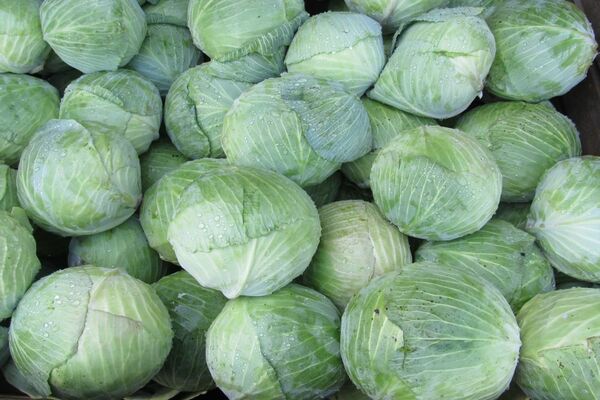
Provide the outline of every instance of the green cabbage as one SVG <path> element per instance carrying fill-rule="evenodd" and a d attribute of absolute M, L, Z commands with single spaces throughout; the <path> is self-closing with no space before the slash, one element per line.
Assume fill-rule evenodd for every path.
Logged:
<path fill-rule="evenodd" d="M 526 302 L 539 293 L 554 290 L 554 274 L 550 264 L 536 245 L 534 237 L 507 222 L 499 220 L 492 220 L 477 232 L 461 238 L 446 242 L 427 242 L 420 247 L 415 255 L 416 261 L 427 261 L 443 265 L 471 276 L 484 278 L 499 289 L 514 310 L 518 311 Z"/>
<path fill-rule="evenodd" d="M 49 120 L 58 117 L 60 99 L 57 90 L 47 82 L 27 75 L 0 74 L 0 161 L 10 165 L 16 164 L 19 160 L 21 153 L 36 131 Z"/>
<path fill-rule="evenodd" d="M 160 140 L 152 144 L 147 152 L 140 157 L 140 162 L 142 186 L 142 191 L 145 192 L 149 188 L 163 176 L 169 172 L 176 169 L 188 160 L 187 158 L 176 149 L 173 144 L 166 140 Z"/>
<path fill-rule="evenodd" d="M 519 229 L 526 230 L 527 221 L 531 203 L 500 203 L 497 211 L 494 217 L 497 219 L 503 220 L 509 222 Z"/>
<path fill-rule="evenodd" d="M 204 392 L 214 387 L 214 383 L 206 364 L 205 351 L 206 340 L 205 336 L 211 324 L 221 311 L 227 300 L 220 292 L 200 286 L 193 277 L 184 271 L 180 271 L 163 278 L 154 285 L 157 293 L 169 311 L 173 326 L 174 334 L 173 347 L 162 369 L 153 379 L 161 385 L 181 391 L 194 392 Z"/>
<path fill-rule="evenodd" d="M 389 220 L 399 227 L 401 232 L 414 237 L 430 240 L 451 240 L 479 230 L 491 219 L 499 204 L 502 186 L 502 176 L 491 154 L 474 139 L 457 130 L 433 126 L 426 126 L 405 131 L 379 153 L 374 163 L 371 174 L 371 185 L 376 203 Z"/>
<path fill-rule="evenodd" d="M 304 189 L 309 195 L 317 207 L 320 207 L 335 201 L 339 193 L 342 183 L 343 178 L 341 172 L 336 172 L 324 181 L 322 183 L 304 188 Z"/>
<path fill-rule="evenodd" d="M 140 166 L 135 150 L 129 142 L 120 136 L 100 134 L 88 130 L 74 120 L 52 120 L 41 128 L 23 153 L 17 175 L 17 189 L 20 203 L 36 224 L 49 231 L 65 236 L 74 236 L 94 234 L 110 229 L 122 223 L 134 213 L 141 200 Z"/>
<path fill-rule="evenodd" d="M 137 219 L 133 217 L 113 229 L 92 235 L 72 238 L 69 247 L 68 263 L 70 267 L 89 264 L 104 268 L 117 268 L 126 272 L 131 276 L 147 283 L 154 283 L 167 273 L 167 267 L 160 259 L 157 253 L 149 247 L 146 237 Z"/>
<path fill-rule="evenodd" d="M 101 72 L 84 75 L 70 84 L 66 89 L 60 108 L 60 118 L 76 120 L 88 129 L 98 133 L 117 134 L 129 140 L 139 154 L 145 152 L 153 141 L 159 137 L 159 132 L 162 116 L 162 101 L 159 93 L 155 86 L 141 75 L 133 71 L 125 70 L 120 70 L 112 72 Z"/>
<path fill-rule="evenodd" d="M 567 275 L 586 281 L 600 283 L 600 157 L 586 156 L 561 161 L 549 170 L 541 180 L 532 203 L 526 229 L 535 236 L 553 266 Z"/>
<path fill-rule="evenodd" d="M 581 146 L 577 129 L 571 121 L 552 107 L 545 104 L 532 104 L 521 102 L 498 102 L 479 107 L 463 115 L 456 124 L 456 128 L 472 136 L 492 152 L 503 175 L 502 201 L 511 202 L 524 202 L 531 201 L 538 183 L 544 172 L 560 160 L 581 155 Z"/>
<path fill-rule="evenodd" d="M 50 48 L 43 38 L 39 14 L 39 10 L 42 0 L 0 0 L 0 73 L 6 72 L 19 73 L 39 72 L 49 52 Z"/>
<path fill-rule="evenodd" d="M 336 307 L 324 296 L 310 289 L 297 285 L 290 285 L 268 296 L 258 298 L 242 297 L 229 302 L 208 330 L 206 356 L 209 369 L 218 387 L 231 399 L 285 399 L 310 400 L 324 398 L 338 390 L 345 380 L 344 369 L 340 358 L 339 337 L 340 321 Z"/>
<path fill-rule="evenodd" d="M 351 200 L 331 203 L 319 209 L 319 213 L 322 229 L 321 241 L 309 267 L 303 275 L 304 283 L 312 287 L 328 297 L 342 310 L 347 304 L 352 296 L 368 283 L 372 279 L 388 272 L 400 270 L 403 266 L 412 262 L 412 258 L 407 237 L 385 219 L 373 204 L 359 200 Z"/>
<path fill-rule="evenodd" d="M 380 25 L 375 21 L 361 14 L 337 12 L 330 12 L 317 15 L 309 19 L 300 27 L 291 44 L 285 59 L 287 70 L 292 73 L 304 73 L 318 78 L 332 80 L 340 82 L 348 92 L 360 96 L 376 81 L 386 62 Z"/>
<path fill-rule="evenodd" d="M 150 286 L 118 270 L 87 266 L 71 268 L 56 272 L 36 282 L 21 301 L 12 318 L 10 329 L 10 350 L 17 369 L 28 384 L 45 398 L 51 395 L 64 399 L 120 398 L 141 388 L 159 371 L 170 350 L 173 336 L 169 315 L 165 307 Z"/>
<path fill-rule="evenodd" d="M 17 192 L 16 183 L 16 177 L 17 171 L 12 169 L 5 165 L 0 164 L 0 211 L 10 211 L 14 207 L 19 207 Z"/>
<path fill-rule="evenodd" d="M 340 168 L 342 163 L 352 161 L 366 154 L 370 149 L 372 141 L 368 115 L 359 99 L 345 92 L 339 83 L 322 80 L 301 74 L 286 74 L 279 78 L 268 79 L 250 88 L 237 99 L 225 117 L 221 139 L 223 148 L 229 161 L 237 165 L 263 168 L 281 173 L 302 186 L 311 186 L 322 182 Z"/>
<path fill-rule="evenodd" d="M 125 65 L 137 54 L 145 37 L 147 28 L 144 13 L 136 0 L 45 0 L 40 9 L 40 15 L 44 40 L 48 43 L 61 59 L 71 66 L 85 73 L 108 70 L 113 71 L 120 67 Z"/>
<path fill-rule="evenodd" d="M 494 400 L 507 389 L 517 364 L 520 346 L 519 331 L 515 318 L 507 302 L 497 289 L 485 281 L 445 267 L 427 263 L 417 263 L 406 267 L 400 272 L 389 273 L 373 280 L 350 301 L 342 317 L 341 336 L 341 351 L 345 367 L 352 381 L 371 398 L 376 400 L 391 399 L 429 400 L 433 399 Z"/>
<path fill-rule="evenodd" d="M 530 398 L 542 400 L 567 399 L 592 399 L 600 392 L 600 383 L 597 372 L 600 361 L 600 320 L 597 315 L 600 304 L 600 289 L 575 288 L 565 290 L 560 290 L 537 296 L 522 308 L 518 315 L 518 319 L 523 343 L 516 378 L 516 382 Z"/>
<path fill-rule="evenodd" d="M 592 27 L 583 12 L 573 3 L 562 0 L 503 0 L 498 6 L 488 21 L 497 43 L 497 56 L 492 67 L 486 85 L 488 90 L 496 95 L 507 99 L 537 102 L 564 94 L 584 79 L 597 53 L 597 45 Z"/>
<path fill-rule="evenodd" d="M 485 79 L 493 62 L 496 51 L 494 37 L 484 20 L 479 15 L 481 9 L 469 8 L 435 10 L 416 19 L 399 33 L 395 49 L 369 96 L 373 99 L 416 115 L 442 119 L 453 117 L 466 110 L 477 96 L 481 96 Z"/>

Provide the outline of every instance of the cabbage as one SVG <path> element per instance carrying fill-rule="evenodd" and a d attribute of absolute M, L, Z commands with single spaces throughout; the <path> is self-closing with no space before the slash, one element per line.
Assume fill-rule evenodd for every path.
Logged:
<path fill-rule="evenodd" d="M 516 377 L 517 383 L 530 398 L 540 400 L 563 399 L 593 399 L 600 390 L 600 382 L 597 378 L 597 371 L 600 360 L 600 350 L 598 342 L 600 335 L 600 322 L 597 311 L 600 306 L 600 289 L 575 288 L 566 290 L 560 290 L 537 296 L 523 307 L 518 315 L 518 319 L 523 345 Z"/>
<path fill-rule="evenodd" d="M 126 272 L 131 276 L 147 283 L 154 283 L 167 273 L 167 267 L 162 262 L 156 252 L 150 248 L 138 220 L 133 217 L 111 230 L 92 235 L 72 238 L 69 247 L 68 263 L 70 267 L 90 264 L 105 268 L 118 268 Z"/>
<path fill-rule="evenodd" d="M 65 269 L 52 274 L 36 282 L 22 300 L 12 318 L 10 329 L 10 350 L 17 369 L 29 385 L 45 398 L 51 395 L 63 399 L 90 398 L 121 398 L 144 386 L 160 369 L 170 350 L 173 334 L 168 312 L 151 287 L 116 269 L 105 269 L 92 266 Z"/>
<path fill-rule="evenodd" d="M 304 189 L 309 195 L 317 207 L 320 207 L 335 201 L 339 193 L 342 183 L 343 178 L 340 172 L 336 172 L 324 181 L 321 183 L 313 186 L 305 187 Z"/>
<path fill-rule="evenodd" d="M 399 33 L 395 50 L 369 95 L 373 99 L 416 115 L 442 119 L 453 117 L 466 110 L 475 98 L 482 95 L 485 80 L 495 56 L 495 47 L 494 36 L 483 19 L 479 15 L 481 9 L 469 8 L 435 10 L 416 19 Z"/>
<path fill-rule="evenodd" d="M 74 236 L 94 234 L 110 229 L 122 223 L 134 213 L 141 199 L 140 166 L 135 150 L 128 141 L 119 136 L 100 134 L 88 130 L 74 120 L 52 120 L 41 128 L 23 153 L 17 175 L 17 190 L 20 203 L 33 221 L 44 229 L 65 236 Z"/>
<path fill-rule="evenodd" d="M 177 197 L 168 221 L 167 238 L 174 250 L 178 261 L 202 286 L 219 290 L 229 298 L 267 295 L 289 283 L 304 272 L 316 250 L 320 235 L 320 227 L 318 213 L 310 197 L 299 187 L 283 176 L 264 170 L 231 166 L 224 160 L 203 160 L 198 163 L 197 175 Z M 169 176 L 165 176 L 158 186 Z"/>
<path fill-rule="evenodd" d="M 222 134 L 222 145 L 229 161 L 236 165 L 262 168 L 279 172 L 302 186 L 311 186 L 322 182 L 340 168 L 342 163 L 355 160 L 369 151 L 372 141 L 368 116 L 360 101 L 343 90 L 339 84 L 300 74 L 286 74 L 281 77 L 263 81 L 245 92 L 237 99 L 225 117 Z"/>
<path fill-rule="evenodd" d="M 369 117 L 373 138 L 372 151 L 364 156 L 352 162 L 346 163 L 342 166 L 342 171 L 347 178 L 361 188 L 365 189 L 370 187 L 370 174 L 373 163 L 380 149 L 384 147 L 397 136 L 401 135 L 404 130 L 426 125 L 438 125 L 435 120 L 416 116 L 370 99 L 365 97 L 362 101 Z"/>
<path fill-rule="evenodd" d="M 412 262 L 412 258 L 407 237 L 400 233 L 397 228 L 388 222 L 373 204 L 359 200 L 333 202 L 318 210 L 322 228 L 322 234 L 318 249 L 303 277 L 305 283 L 328 297 L 342 310 L 347 304 L 352 296 L 368 283 L 372 279 L 388 272 L 400 270 L 403 266 Z"/>
<path fill-rule="evenodd" d="M 374 163 L 371 174 L 371 184 L 376 204 L 387 218 L 401 229 L 400 231 L 410 236 L 431 240 L 451 240 L 477 231 L 489 221 L 495 212 L 499 203 L 502 186 L 502 176 L 491 154 L 475 140 L 460 131 L 436 126 L 427 126 L 405 131 L 379 153 Z"/>
<path fill-rule="evenodd" d="M 514 310 L 518 311 L 526 302 L 539 293 L 554 290 L 554 273 L 549 263 L 535 244 L 535 238 L 507 222 L 499 220 L 492 220 L 476 233 L 448 242 L 427 242 L 420 247 L 415 255 L 416 261 L 427 261 L 443 265 L 471 276 L 484 278 L 499 289 Z"/>
<path fill-rule="evenodd" d="M 226 299 L 220 292 L 201 287 L 190 274 L 184 271 L 180 271 L 163 278 L 154 285 L 157 293 L 169 311 L 173 326 L 174 334 L 173 347 L 162 369 L 153 379 L 164 386 L 181 391 L 196 392 L 204 392 L 214 387 L 214 383 L 206 364 L 205 352 L 206 332 L 226 303 Z"/>
<path fill-rule="evenodd" d="M 532 104 L 521 102 L 498 102 L 479 107 L 463 115 L 456 124 L 456 128 L 472 136 L 492 152 L 503 175 L 502 201 L 513 202 L 527 202 L 532 200 L 536 188 L 544 172 L 560 160 L 581 155 L 581 146 L 577 129 L 571 121 L 552 107 L 545 104 Z"/>
<path fill-rule="evenodd" d="M 17 172 L 5 165 L 0 164 L 0 211 L 10 211 L 14 207 L 19 207 L 17 192 L 16 183 L 16 176 Z"/>
<path fill-rule="evenodd" d="M 511 223 L 517 228 L 522 230 L 526 230 L 527 221 L 530 207 L 530 203 L 501 203 L 494 217 L 497 219 L 503 220 Z"/>
<path fill-rule="evenodd" d="M 340 320 L 336 307 L 324 296 L 310 289 L 297 285 L 291 285 L 269 296 L 257 298 L 243 297 L 229 302 L 208 330 L 206 356 L 209 369 L 218 387 L 231 399 L 289 399 L 308 400 L 324 398 L 338 390 L 345 380 L 344 369 L 340 358 L 339 339 Z"/>
<path fill-rule="evenodd" d="M 32 228 L 20 209 L 14 209 L 12 214 L 0 210 L 0 321 L 10 317 L 14 309 L 31 284 L 40 269 L 40 262 L 36 255 L 36 243 L 32 235 Z"/>
<path fill-rule="evenodd" d="M 147 28 L 144 14 L 136 0 L 45 0 L 40 9 L 40 15 L 44 40 L 48 43 L 61 59 L 71 66 L 85 73 L 108 70 L 113 71 L 120 67 L 125 65 L 137 54 L 145 37 Z"/>
<path fill-rule="evenodd" d="M 61 101 L 60 114 L 60 119 L 74 119 L 88 129 L 98 133 L 117 134 L 129 140 L 139 154 L 145 152 L 153 141 L 158 138 L 162 115 L 162 101 L 159 93 L 155 86 L 149 81 L 136 72 L 125 70 L 119 70 L 114 72 L 101 72 L 85 75 L 69 84 Z"/>
<path fill-rule="evenodd" d="M 564 94 L 585 78 L 587 72 L 597 54 L 597 45 L 592 27 L 582 11 L 572 3 L 564 0 L 505 0 L 499 4 L 488 22 L 497 42 L 497 56 L 491 69 L 486 87 L 489 91 L 502 98 L 532 102 L 537 102 Z"/>
<path fill-rule="evenodd" d="M 347 5 L 350 10 L 366 14 L 375 19 L 382 25 L 385 33 L 393 33 L 405 23 L 413 20 L 420 15 L 435 8 L 444 7 L 448 2 L 448 0 L 345 0 Z"/>
<path fill-rule="evenodd" d="M 222 62 L 236 60 L 251 54 L 259 54 L 265 56 L 272 55 L 281 48 L 290 44 L 297 28 L 308 18 L 303 0 L 281 0 L 274 2 L 270 0 L 245 0 L 242 7 L 238 0 L 224 0 L 216 1 L 190 0 L 188 11 L 188 24 L 195 44 L 212 59 Z"/>
<path fill-rule="evenodd" d="M 207 157 L 221 157 L 225 155 L 221 146 L 221 132 L 225 115 L 239 95 L 255 83 L 280 74 L 283 69 L 283 63 L 284 49 L 280 49 L 277 53 L 269 57 L 265 57 L 258 55 L 251 55 L 236 61 L 225 63 L 213 61 L 188 70 L 179 76 L 172 85 L 165 103 L 165 125 L 169 136 L 178 150 L 188 158 L 195 159 Z"/>
<path fill-rule="evenodd" d="M 561 161 L 549 170 L 541 180 L 532 204 L 526 229 L 535 236 L 553 266 L 565 274 L 585 281 L 600 282 L 600 157 L 586 156 Z"/>
<path fill-rule="evenodd" d="M 39 10 L 42 0 L 0 0 L 0 73 L 6 72 L 21 73 L 38 72 L 42 66 L 50 48 L 43 38 L 39 14 Z"/>
<path fill-rule="evenodd" d="M 495 399 L 508 387 L 517 363 L 520 345 L 519 330 L 514 316 L 508 304 L 500 292 L 487 282 L 452 269 L 428 263 L 417 263 L 406 267 L 400 272 L 392 272 L 375 279 L 351 300 L 342 316 L 341 339 L 341 351 L 345 367 L 352 381 L 372 399 L 410 399 L 419 400 L 442 399 L 487 400 Z"/>
<path fill-rule="evenodd" d="M 45 124 L 48 120 L 58 117 L 59 101 L 58 91 L 47 82 L 27 75 L 0 74 L 0 161 L 10 165 L 16 164 L 19 160 L 21 153 L 39 127 Z"/>
<path fill-rule="evenodd" d="M 380 25 L 372 19 L 360 14 L 336 12 L 330 12 L 317 15 L 309 19 L 300 27 L 289 48 L 285 61 L 288 71 L 292 73 L 304 73 L 318 78 L 332 80 L 340 82 L 348 92 L 360 96 L 376 81 L 386 62 Z"/>
<path fill-rule="evenodd" d="M 154 84 L 159 90 L 161 94 L 166 95 L 174 80 L 182 73 L 202 61 L 201 53 L 194 45 L 189 31 L 186 27 L 182 27 L 166 24 L 149 24 L 147 35 L 137 55 L 129 62 L 128 67 L 140 73 Z"/>
<path fill-rule="evenodd" d="M 175 147 L 167 140 L 162 140 L 153 143 L 147 152 L 140 157 L 140 162 L 142 186 L 142 191 L 145 192 L 149 188 L 163 176 L 169 172 L 176 169 L 187 161 L 186 157 L 179 153 Z"/>

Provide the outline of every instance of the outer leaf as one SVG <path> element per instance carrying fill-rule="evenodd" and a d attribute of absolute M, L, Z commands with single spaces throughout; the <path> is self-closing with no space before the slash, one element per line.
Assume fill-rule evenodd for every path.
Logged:
<path fill-rule="evenodd" d="M 17 193 L 16 182 L 16 177 L 17 171 L 12 169 L 5 165 L 0 164 L 0 211 L 10 211 L 14 207 L 18 207 L 19 205 Z"/>
<path fill-rule="evenodd" d="M 600 282 L 600 157 L 586 156 L 561 161 L 549 170 L 541 180 L 532 204 L 526 229 L 535 236 L 553 266 L 565 274 L 585 281 Z"/>
<path fill-rule="evenodd" d="M 189 4 L 189 0 L 158 0 L 144 6 L 143 9 L 146 15 L 146 20 L 148 24 L 169 24 L 182 27 L 187 28 L 187 13 Z"/>

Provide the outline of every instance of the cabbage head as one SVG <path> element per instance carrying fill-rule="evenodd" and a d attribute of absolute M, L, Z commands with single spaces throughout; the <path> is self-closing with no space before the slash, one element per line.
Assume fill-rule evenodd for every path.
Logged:
<path fill-rule="evenodd" d="M 140 157 L 140 162 L 142 186 L 142 191 L 145 192 L 149 188 L 163 176 L 169 172 L 176 169 L 188 160 L 187 158 L 177 150 L 171 142 L 167 140 L 160 140 L 155 142 L 150 146 L 149 150 Z"/>
<path fill-rule="evenodd" d="M 154 283 L 167 273 L 167 267 L 162 261 L 154 250 L 149 247 L 147 240 L 137 218 L 133 217 L 111 230 L 91 235 L 72 238 L 69 246 L 68 263 L 70 267 L 82 265 L 93 265 L 104 268 L 118 268 L 126 272 L 131 276 L 147 283 Z"/>
<path fill-rule="evenodd" d="M 350 10 L 366 14 L 380 23 L 383 27 L 385 33 L 392 34 L 406 23 L 427 12 L 434 9 L 446 6 L 449 0 L 345 0 L 347 6 Z"/>
<path fill-rule="evenodd" d="M 292 73 L 302 73 L 321 78 L 340 82 L 348 92 L 360 96 L 376 81 L 386 62 L 384 51 L 381 27 L 376 21 L 362 14 L 339 12 L 329 12 L 316 15 L 307 20 L 300 28 L 294 38 L 287 53 L 285 61 L 288 71 Z"/>
<path fill-rule="evenodd" d="M 74 119 L 87 128 L 97 133 L 116 134 L 128 139 L 139 154 L 147 151 L 152 141 L 158 139 L 162 115 L 162 101 L 159 93 L 155 86 L 141 75 L 133 71 L 121 69 L 113 72 L 100 72 L 84 75 L 71 83 L 66 89 L 60 107 L 60 119 Z"/>
<path fill-rule="evenodd" d="M 494 400 L 507 389 L 517 365 L 520 343 L 518 326 L 510 307 L 500 292 L 488 282 L 458 271 L 431 263 L 416 263 L 403 268 L 401 272 L 392 272 L 375 279 L 352 298 L 342 317 L 341 338 L 341 349 L 343 361 L 350 378 L 358 388 L 374 400 L 395 399 L 429 400 L 433 399 Z"/>
<path fill-rule="evenodd" d="M 550 264 L 535 243 L 535 237 L 502 220 L 492 220 L 477 232 L 452 241 L 442 242 L 427 242 L 418 249 L 415 255 L 416 261 L 427 261 L 443 265 L 471 276 L 483 278 L 499 289 L 514 310 L 518 311 L 525 303 L 539 293 L 554 290 L 554 274 Z"/>
<path fill-rule="evenodd" d="M 596 373 L 600 359 L 600 322 L 597 311 L 600 306 L 600 289 L 590 288 L 573 288 L 551 292 L 537 296 L 525 305 L 517 315 L 523 344 L 516 376 L 516 381 L 520 387 L 530 398 L 542 400 L 567 399 L 593 399 L 600 391 L 600 382 Z"/>
<path fill-rule="evenodd" d="M 8 72 L 17 73 L 34 73 L 40 70 L 50 50 L 50 46 L 43 40 L 39 11 L 42 0 L 0 0 L 0 73 Z"/>
<path fill-rule="evenodd" d="M 340 321 L 337 309 L 326 297 L 313 290 L 298 285 L 292 284 L 268 296 L 259 298 L 243 297 L 230 301 L 208 330 L 206 356 L 209 369 L 218 387 L 231 399 L 284 399 L 311 400 L 325 398 L 334 393 L 341 387 L 345 380 L 339 345 Z"/>
<path fill-rule="evenodd" d="M 370 174 L 373 163 L 380 149 L 384 147 L 397 136 L 401 135 L 403 131 L 426 125 L 437 125 L 436 121 L 432 119 L 416 116 L 381 103 L 364 97 L 362 101 L 369 117 L 373 139 L 372 148 L 371 152 L 363 156 L 352 162 L 346 163 L 342 166 L 342 171 L 347 178 L 361 188 L 365 189 L 370 188 Z"/>
<path fill-rule="evenodd" d="M 60 97 L 57 90 L 47 82 L 29 75 L 7 74 L 0 74 L 0 161 L 10 165 L 16 164 L 19 160 L 21 153 L 36 131 L 49 120 L 58 117 Z"/>
<path fill-rule="evenodd" d="M 85 73 L 101 71 L 113 71 L 129 62 L 138 52 L 146 35 L 147 28 L 144 13 L 136 0 L 45 0 L 40 9 L 40 13 L 43 35 L 44 39 L 58 55 L 63 60 L 69 65 Z"/>
<path fill-rule="evenodd" d="M 246 167 L 257 167 L 281 173 L 301 186 L 311 186 L 322 182 L 340 168 L 342 163 L 352 161 L 364 155 L 370 150 L 372 138 L 368 115 L 359 99 L 345 92 L 340 84 L 301 74 L 286 74 L 281 77 L 266 80 L 252 87 L 239 97 L 225 116 L 222 134 L 222 145 L 229 162 Z"/>
<path fill-rule="evenodd" d="M 153 379 L 163 386 L 185 392 L 203 392 L 212 389 L 215 385 L 208 369 L 205 356 L 206 334 L 212 322 L 219 314 L 228 300 L 220 292 L 200 286 L 193 277 L 184 271 L 179 271 L 163 278 L 154 285 L 156 292 L 167 308 L 171 317 L 174 333 L 173 346 L 162 369 Z"/>
<path fill-rule="evenodd" d="M 256 83 L 268 78 L 279 75 L 283 70 L 283 63 L 284 51 L 279 51 L 268 57 L 254 54 L 235 61 L 223 63 L 212 61 L 186 71 L 177 78 L 170 89 L 165 102 L 165 124 L 169 137 L 178 150 L 188 158 L 193 159 L 208 157 L 218 158 L 225 156 L 221 144 L 221 132 L 225 115 L 239 95 Z"/>
<path fill-rule="evenodd" d="M 303 275 L 304 283 L 325 295 L 343 310 L 352 296 L 374 278 L 388 272 L 400 270 L 403 266 L 412 262 L 412 257 L 407 237 L 402 234 L 395 226 L 388 222 L 374 204 L 359 200 L 348 200 L 335 202 L 320 208 L 319 213 L 322 229 L 321 241 L 309 267 Z"/>
<path fill-rule="evenodd" d="M 16 179 L 17 171 L 5 165 L 0 164 L 0 211 L 10 211 L 14 207 L 19 207 L 16 184 Z"/>
<path fill-rule="evenodd" d="M 526 227 L 531 203 L 500 203 L 500 204 L 494 218 L 506 221 L 511 223 L 517 228 L 522 230 L 526 230 Z"/>
<path fill-rule="evenodd" d="M 236 60 L 253 53 L 265 56 L 271 55 L 290 44 L 297 29 L 308 17 L 304 7 L 304 0 L 281 0 L 274 2 L 270 0 L 244 0 L 242 7 L 238 0 L 222 0 L 218 1 L 190 0 L 188 11 L 188 25 L 195 44 L 207 55 L 212 59 L 222 62 Z"/>
<path fill-rule="evenodd" d="M 597 54 L 597 45 L 592 27 L 583 12 L 574 3 L 564 0 L 506 0 L 499 3 L 495 11 L 487 21 L 496 39 L 497 47 L 497 56 L 491 69 L 486 86 L 490 92 L 502 98 L 532 102 L 537 102 L 565 94 L 584 79 Z"/>
<path fill-rule="evenodd" d="M 451 240 L 475 232 L 480 229 L 491 219 L 499 204 L 502 187 L 502 175 L 490 152 L 476 141 L 460 131 L 436 126 L 424 126 L 404 132 L 378 153 L 371 172 L 371 184 L 375 202 L 386 217 L 407 235 L 428 240 Z"/>
<path fill-rule="evenodd" d="M 44 229 L 65 236 L 88 235 L 105 231 L 121 224 L 134 213 L 141 199 L 140 165 L 135 150 L 129 142 L 120 136 L 101 134 L 90 131 L 74 120 L 52 120 L 40 129 L 23 153 L 17 174 L 17 189 L 20 203 L 35 223 Z"/>
<path fill-rule="evenodd" d="M 541 180 L 532 203 L 526 229 L 535 236 L 553 266 L 567 275 L 586 281 L 600 283 L 600 157 L 592 156 L 585 156 L 561 161 L 549 170 Z"/>
<path fill-rule="evenodd" d="M 494 37 L 486 23 L 479 14 L 482 9 L 470 8 L 458 8 L 436 10 L 419 17 L 405 27 L 398 35 L 395 49 L 369 96 L 373 99 L 413 114 L 432 118 L 443 119 L 455 116 L 466 110 L 476 97 L 481 96 L 485 79 L 493 62 L 496 51 Z"/>
<path fill-rule="evenodd" d="M 170 350 L 173 336 L 169 315 L 165 307 L 150 286 L 116 269 L 106 269 L 93 266 L 83 266 L 58 271 L 36 282 L 23 298 L 13 316 L 9 333 L 11 354 L 17 368 L 29 385 L 45 398 L 51 396 L 63 399 L 121 398 L 143 387 L 160 369 Z"/>
<path fill-rule="evenodd" d="M 9 318 L 20 300 L 33 282 L 35 277 L 40 269 L 41 264 L 36 255 L 36 243 L 32 234 L 33 229 L 21 209 L 15 209 L 10 213 L 0 210 L 0 321 Z"/>
<path fill-rule="evenodd" d="M 204 160 L 199 163 L 199 174 L 179 195 L 168 224 L 167 235 L 168 242 L 172 245 L 179 263 L 204 287 L 220 290 L 228 299 L 240 296 L 265 296 L 286 285 L 304 272 L 316 250 L 320 235 L 320 226 L 318 212 L 311 199 L 301 188 L 285 177 L 269 171 L 245 167 L 241 168 L 230 165 L 224 160 Z"/>
<path fill-rule="evenodd" d="M 478 107 L 462 116 L 456 124 L 456 128 L 470 135 L 491 151 L 503 175 L 502 202 L 528 202 L 532 200 L 537 186 L 545 171 L 561 160 L 581 155 L 581 146 L 578 132 L 575 126 L 568 118 L 557 111 L 551 105 L 519 102 L 498 102 Z"/>

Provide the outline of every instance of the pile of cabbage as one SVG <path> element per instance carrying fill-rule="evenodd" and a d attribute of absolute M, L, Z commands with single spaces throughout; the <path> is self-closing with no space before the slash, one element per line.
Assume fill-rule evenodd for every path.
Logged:
<path fill-rule="evenodd" d="M 491 399 L 594 400 L 600 392 L 600 156 L 582 147 L 577 127 L 549 101 L 566 93 L 584 79 L 598 52 L 592 26 L 581 10 L 567 0 L 93 0 L 0 0 L 0 365 L 8 392 L 39 398 L 78 399 L 189 399 L 193 398 L 266 399 L 484 400 Z"/>

